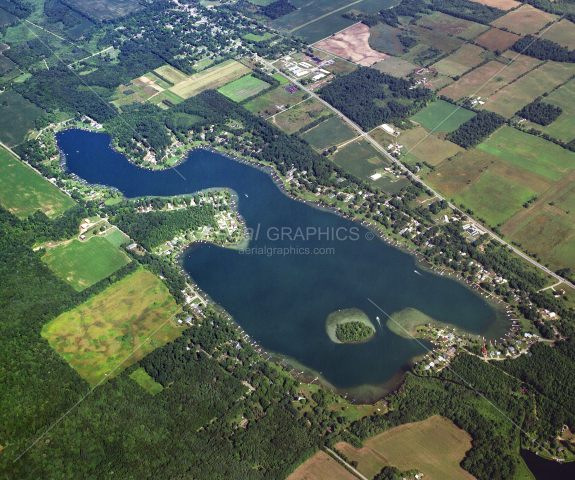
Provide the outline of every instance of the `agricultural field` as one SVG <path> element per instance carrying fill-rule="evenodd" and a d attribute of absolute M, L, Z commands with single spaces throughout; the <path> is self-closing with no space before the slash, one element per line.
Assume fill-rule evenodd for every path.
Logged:
<path fill-rule="evenodd" d="M 163 91 L 158 93 L 148 99 L 149 102 L 157 105 L 163 108 L 164 104 L 168 109 L 169 105 L 162 102 L 166 101 L 175 104 L 182 103 L 183 99 L 172 92 L 168 90 Z"/>
<path fill-rule="evenodd" d="M 172 82 L 168 82 L 161 78 L 153 71 L 146 73 L 143 77 L 140 77 L 140 80 L 148 84 L 154 88 L 160 87 L 162 90 L 167 89 L 173 86 Z M 152 83 L 147 82 L 148 80 Z"/>
<path fill-rule="evenodd" d="M 169 65 L 165 65 L 153 71 L 157 74 L 169 81 L 173 86 L 187 79 L 189 77 L 175 68 Z"/>
<path fill-rule="evenodd" d="M 426 47 L 432 47 L 440 50 L 445 53 L 452 52 L 463 45 L 464 41 L 457 38 L 455 36 L 451 37 L 435 30 L 430 30 L 416 25 L 409 28 L 420 35 L 416 38 L 420 44 Z M 409 60 L 404 54 L 403 58 Z M 411 54 L 414 53 L 412 48 Z"/>
<path fill-rule="evenodd" d="M 482 175 L 478 181 L 474 182 L 467 188 L 454 196 L 457 203 L 462 204 L 476 212 L 476 215 L 486 220 L 488 224 L 493 226 L 503 224 L 517 211 L 522 208 L 523 204 L 536 196 L 536 192 L 509 180 L 498 176 L 488 171 Z"/>
<path fill-rule="evenodd" d="M 575 138 L 575 104 L 573 100 L 575 97 L 575 80 L 572 80 L 559 88 L 543 99 L 544 102 L 563 108 L 563 113 L 551 124 L 545 127 L 531 122 L 525 124 L 526 127 L 533 127 L 565 142 L 569 142 Z"/>
<path fill-rule="evenodd" d="M 414 65 L 402 59 L 392 56 L 372 66 L 381 72 L 389 74 L 398 77 L 405 77 L 415 69 L 419 68 Z"/>
<path fill-rule="evenodd" d="M 299 467 L 286 480 L 357 480 L 356 476 L 348 471 L 328 454 L 320 450 L 313 456 Z"/>
<path fill-rule="evenodd" d="M 0 76 L 4 75 L 14 69 L 17 65 L 8 58 L 0 54 Z"/>
<path fill-rule="evenodd" d="M 465 150 L 464 149 L 449 141 L 441 139 L 432 134 L 428 134 L 423 128 L 420 127 L 404 131 L 395 141 L 405 146 L 405 150 L 421 161 L 425 161 L 434 166 L 439 164 L 444 160 L 455 155 Z M 385 147 L 388 145 L 382 145 Z"/>
<path fill-rule="evenodd" d="M 456 130 L 461 125 L 475 116 L 474 112 L 441 100 L 433 103 L 419 112 L 410 119 L 420 124 L 429 131 L 433 131 L 439 133 L 450 132 Z"/>
<path fill-rule="evenodd" d="M 283 84 L 289 83 L 289 81 L 284 75 L 277 73 L 273 75 L 272 76 L 272 77 L 280 82 L 280 85 L 285 85 Z"/>
<path fill-rule="evenodd" d="M 450 85 L 442 89 L 439 93 L 455 100 L 459 100 L 464 97 L 473 96 L 489 97 L 496 91 L 501 89 L 521 75 L 533 69 L 542 62 L 540 61 L 520 54 L 517 59 L 508 66 L 498 61 L 492 61 L 474 70 Z"/>
<path fill-rule="evenodd" d="M 216 89 L 235 80 L 250 71 L 249 68 L 234 60 L 229 60 L 205 70 L 190 77 L 186 80 L 170 88 L 169 91 L 185 99 L 189 98 L 207 89 Z"/>
<path fill-rule="evenodd" d="M 274 38 L 275 34 L 268 32 L 264 32 L 263 35 L 259 35 L 253 34 L 252 33 L 244 35 L 243 37 L 245 40 L 257 42 L 262 41 L 268 40 Z"/>
<path fill-rule="evenodd" d="M 548 61 L 543 65 L 494 94 L 488 99 L 483 108 L 499 114 L 507 118 L 512 117 L 516 112 L 542 94 L 550 91 L 556 86 L 564 82 L 575 75 L 575 65 L 571 64 Z"/>
<path fill-rule="evenodd" d="M 511 127 L 503 126 L 486 141 L 476 148 L 500 158 L 504 161 L 526 169 L 547 179 L 557 181 L 575 168 L 575 154 L 541 138 L 521 132 Z"/>
<path fill-rule="evenodd" d="M 37 210 L 41 211 L 51 218 L 56 217 L 76 204 L 73 200 L 31 168 L 14 157 L 5 149 L 0 147 L 0 202 L 2 206 L 20 218 L 26 218 Z"/>
<path fill-rule="evenodd" d="M 346 60 L 343 60 L 338 58 L 334 58 L 334 63 L 330 65 L 322 67 L 324 69 L 335 75 L 347 74 L 357 69 L 356 65 Z"/>
<path fill-rule="evenodd" d="M 296 132 L 321 116 L 329 115 L 330 110 L 321 103 L 314 99 L 310 99 L 296 106 L 273 117 L 273 123 L 286 133 L 291 134 Z"/>
<path fill-rule="evenodd" d="M 370 66 L 390 56 L 372 49 L 369 44 L 370 34 L 370 28 L 366 25 L 360 23 L 349 28 L 317 43 L 315 47 L 332 53 L 342 58 L 346 59 L 364 66 Z"/>
<path fill-rule="evenodd" d="M 522 35 L 533 34 L 539 31 L 547 24 L 556 20 L 558 16 L 541 11 L 528 4 L 525 4 L 516 10 L 510 12 L 492 22 L 491 25 L 500 28 L 505 28 L 512 32 Z"/>
<path fill-rule="evenodd" d="M 472 437 L 448 419 L 435 415 L 423 421 L 402 425 L 391 429 L 366 441 L 363 449 L 357 449 L 346 443 L 342 442 L 336 444 L 335 448 L 342 452 L 351 460 L 358 461 L 358 471 L 367 477 L 372 479 L 385 466 L 391 465 L 403 470 L 417 469 L 424 474 L 424 479 L 435 480 L 475 480 L 473 476 L 460 467 L 460 463 L 471 446 Z"/>
<path fill-rule="evenodd" d="M 305 0 L 293 0 L 292 3 L 297 9 L 270 22 L 270 26 L 275 29 L 286 32 L 292 32 L 305 24 L 312 23 L 320 17 L 328 15 L 334 11 L 344 8 L 352 2 L 349 0 L 318 0 L 311 3 Z"/>
<path fill-rule="evenodd" d="M 154 381 L 147 373 L 143 367 L 140 367 L 132 372 L 129 376 L 135 381 L 150 394 L 155 395 L 163 390 L 162 385 Z"/>
<path fill-rule="evenodd" d="M 4 25 L 8 25 L 16 20 L 16 17 L 9 13 L 4 10 L 0 9 L 0 27 Z"/>
<path fill-rule="evenodd" d="M 452 54 L 433 65 L 440 73 L 447 75 L 451 77 L 460 76 L 472 68 L 478 65 L 484 61 L 484 56 L 485 52 L 482 48 L 472 44 L 465 44 Z"/>
<path fill-rule="evenodd" d="M 333 117 L 306 132 L 300 137 L 307 141 L 315 148 L 319 150 L 323 150 L 333 145 L 338 145 L 352 139 L 356 136 L 349 126 L 337 117 Z"/>
<path fill-rule="evenodd" d="M 21 143 L 26 139 L 26 135 L 34 128 L 34 122 L 37 117 L 45 112 L 13 90 L 8 90 L 0 94 L 0 141 L 11 148 Z"/>
<path fill-rule="evenodd" d="M 521 3 L 515 0 L 470 0 L 477 3 L 491 7 L 497 8 L 506 11 L 515 8 L 521 5 Z"/>
<path fill-rule="evenodd" d="M 144 7 L 142 5 L 138 0 L 68 0 L 69 3 L 76 9 L 84 13 L 89 17 L 100 21 L 107 20 L 111 20 L 116 18 L 123 17 Z"/>
<path fill-rule="evenodd" d="M 256 95 L 270 86 L 269 84 L 250 75 L 247 75 L 232 82 L 218 89 L 218 91 L 235 102 L 239 102 L 243 100 Z"/>
<path fill-rule="evenodd" d="M 565 18 L 557 23 L 551 28 L 546 31 L 541 37 L 542 38 L 553 41 L 571 50 L 575 48 L 575 24 Z"/>
<path fill-rule="evenodd" d="M 164 90 L 153 83 L 146 77 L 140 77 L 142 78 L 132 80 L 130 85 L 120 85 L 116 91 L 116 99 L 112 102 L 116 107 L 120 107 L 134 103 L 139 103 L 147 101 L 156 96 Z M 145 82 L 141 79 L 144 78 Z"/>
<path fill-rule="evenodd" d="M 72 286 L 75 290 L 80 291 L 107 277 L 130 261 L 126 254 L 117 248 L 112 243 L 101 237 L 94 236 L 84 242 L 76 239 L 48 249 L 42 260 L 61 278 Z"/>
<path fill-rule="evenodd" d="M 178 311 L 177 305 L 160 279 L 145 270 L 139 270 L 118 282 L 74 309 L 61 315 L 45 325 L 42 330 L 42 335 L 59 354 L 85 379 L 94 386 L 106 378 L 111 378 L 142 358 L 156 348 L 180 336 L 181 330 L 171 324 L 170 318 Z"/>
<path fill-rule="evenodd" d="M 333 161 L 340 166 L 359 178 L 365 180 L 370 181 L 369 176 L 373 175 L 376 171 L 389 166 L 390 164 L 389 160 L 380 153 L 367 141 L 362 138 L 347 145 L 342 149 L 338 150 L 333 157 Z"/>
<path fill-rule="evenodd" d="M 275 20 L 272 26 L 277 22 L 290 22 L 294 19 L 298 19 L 298 26 L 288 31 L 293 35 L 301 38 L 309 44 L 317 42 L 351 26 L 356 22 L 345 18 L 341 15 L 351 11 L 367 13 L 375 13 L 398 2 L 394 0 L 362 0 L 355 2 L 348 0 L 332 2 L 331 9 L 326 0 L 320 0 L 312 2 L 305 0 L 294 0 L 291 3 L 300 9 L 285 16 Z M 331 13 L 324 13 L 326 5 Z"/>
<path fill-rule="evenodd" d="M 254 114 L 274 115 L 282 110 L 276 107 L 284 106 L 286 109 L 288 105 L 292 106 L 302 101 L 304 96 L 306 93 L 302 91 L 299 91 L 291 93 L 286 91 L 283 86 L 278 86 L 278 87 L 261 95 L 245 104 L 244 107 Z"/>
<path fill-rule="evenodd" d="M 401 33 L 401 30 L 390 26 L 386 24 L 378 24 L 370 29 L 369 45 L 374 49 L 380 52 L 395 55 L 400 55 L 405 53 L 404 49 L 397 36 Z"/>
<path fill-rule="evenodd" d="M 454 17 L 444 13 L 439 12 L 435 12 L 428 15 L 424 15 L 421 19 L 417 21 L 417 25 L 431 28 L 435 31 L 439 32 L 445 35 L 451 35 L 461 37 L 467 39 L 472 39 L 485 32 L 489 27 L 485 25 Z"/>
<path fill-rule="evenodd" d="M 483 46 L 493 51 L 497 50 L 502 51 L 506 50 L 518 41 L 521 37 L 513 33 L 501 30 L 496 28 L 491 29 L 475 39 L 475 42 L 479 45 Z"/>

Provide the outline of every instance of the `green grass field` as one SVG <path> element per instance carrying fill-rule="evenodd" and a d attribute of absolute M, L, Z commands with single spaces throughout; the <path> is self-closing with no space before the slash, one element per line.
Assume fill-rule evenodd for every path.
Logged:
<path fill-rule="evenodd" d="M 143 367 L 140 367 L 129 375 L 134 381 L 135 381 L 143 388 L 153 395 L 160 393 L 163 389 L 162 385 L 156 382 L 148 375 Z"/>
<path fill-rule="evenodd" d="M 254 41 L 256 42 L 268 40 L 274 37 L 275 35 L 269 32 L 266 32 L 262 35 L 258 35 L 250 33 L 243 36 L 244 39 L 250 41 Z"/>
<path fill-rule="evenodd" d="M 140 360 L 154 349 L 171 341 L 180 335 L 181 329 L 174 326 L 170 320 L 178 310 L 178 306 L 161 280 L 146 270 L 140 270 L 111 286 L 81 305 L 44 325 L 42 335 L 59 354 L 85 379 L 92 385 L 118 374 L 129 366 Z"/>
<path fill-rule="evenodd" d="M 381 154 L 366 140 L 360 139 L 349 144 L 336 152 L 333 158 L 334 162 L 354 175 L 364 180 L 371 181 L 368 177 L 372 175 L 378 170 L 382 169 L 389 166 L 389 161 Z"/>
<path fill-rule="evenodd" d="M 9 90 L 0 94 L 0 140 L 2 142 L 11 148 L 23 142 L 28 132 L 34 128 L 34 122 L 37 117 L 45 112 L 33 104 L 13 90 Z M 1 105 L 1 104 L 7 101 L 7 105 Z"/>
<path fill-rule="evenodd" d="M 455 195 L 455 199 L 458 204 L 464 204 L 467 208 L 471 208 L 477 216 L 485 219 L 489 225 L 495 226 L 503 223 L 522 207 L 525 202 L 536 196 L 536 192 L 511 181 L 500 177 L 489 172 L 485 172 L 480 179 L 461 192 Z"/>
<path fill-rule="evenodd" d="M 424 479 L 435 480 L 474 480 L 473 476 L 461 468 L 460 463 L 470 448 L 472 439 L 468 433 L 458 428 L 454 423 L 447 419 L 436 415 L 420 422 L 410 423 L 393 428 L 368 440 L 362 449 L 357 449 L 346 443 L 342 442 L 336 444 L 336 448 L 341 451 L 352 461 L 358 461 L 358 471 L 369 478 L 373 478 L 385 465 L 392 465 L 402 470 L 417 469 L 424 474 Z"/>
<path fill-rule="evenodd" d="M 319 150 L 322 150 L 333 145 L 337 145 L 355 138 L 355 134 L 343 121 L 336 117 L 333 117 L 315 127 L 302 135 L 301 137 L 310 143 L 314 147 Z"/>
<path fill-rule="evenodd" d="M 458 107 L 450 103 L 441 100 L 430 105 L 410 118 L 419 123 L 428 130 L 440 133 L 443 132 L 450 132 L 455 130 L 461 125 L 476 115 L 475 113 L 463 108 Z"/>
<path fill-rule="evenodd" d="M 104 238 L 108 241 L 113 245 L 117 247 L 118 247 L 124 243 L 130 241 L 129 237 L 119 230 L 115 228 L 113 228 Z"/>
<path fill-rule="evenodd" d="M 317 100 L 311 98 L 288 110 L 280 113 L 271 120 L 281 129 L 288 134 L 294 133 L 318 118 L 329 114 L 330 110 Z"/>
<path fill-rule="evenodd" d="M 439 164 L 444 160 L 455 155 L 460 152 L 464 151 L 464 149 L 449 141 L 441 139 L 433 134 L 428 134 L 423 127 L 417 127 L 403 132 L 396 140 L 406 148 L 402 149 L 404 153 L 408 151 L 421 161 L 425 161 L 434 166 Z M 387 145 L 382 146 L 387 147 Z"/>
<path fill-rule="evenodd" d="M 369 44 L 373 49 L 387 54 L 398 55 L 405 53 L 402 45 L 398 39 L 398 35 L 401 34 L 401 30 L 390 26 L 386 24 L 379 24 L 370 28 Z M 393 59 L 397 57 L 389 57 Z"/>
<path fill-rule="evenodd" d="M 287 83 L 289 83 L 289 80 L 284 76 L 281 74 L 277 73 L 273 75 L 272 76 L 272 77 L 280 82 L 280 85 L 284 85 Z"/>
<path fill-rule="evenodd" d="M 498 157 L 507 162 L 517 165 L 537 174 L 552 180 L 558 180 L 575 167 L 575 154 L 541 138 L 524 133 L 510 127 L 504 126 L 496 132 L 486 141 L 477 147 L 482 150 Z"/>
<path fill-rule="evenodd" d="M 372 67 L 382 72 L 398 77 L 402 77 L 406 76 L 413 71 L 416 67 L 415 65 L 399 58 L 391 56 L 391 57 L 379 62 Z"/>
<path fill-rule="evenodd" d="M 4 148 L 0 148 L 0 204 L 20 218 L 24 218 L 38 210 L 53 218 L 75 205 L 74 201 L 55 186 L 32 169 L 14 157 Z"/>
<path fill-rule="evenodd" d="M 559 88 L 543 99 L 543 102 L 558 106 L 562 108 L 563 112 L 560 117 L 551 124 L 546 127 L 530 122 L 526 126 L 535 128 L 563 141 L 568 142 L 575 138 L 575 103 L 572 98 L 575 98 L 575 79 L 571 81 Z"/>
<path fill-rule="evenodd" d="M 269 87 L 270 85 L 250 75 L 247 75 L 224 86 L 218 89 L 219 92 L 234 101 L 239 102 L 255 95 Z"/>
<path fill-rule="evenodd" d="M 267 92 L 244 104 L 244 107 L 254 114 L 264 114 L 264 116 L 274 115 L 280 111 L 282 111 L 276 107 L 282 106 L 286 109 L 288 105 L 292 106 L 302 101 L 303 97 L 307 94 L 303 91 L 299 91 L 292 93 L 287 92 L 282 85 L 274 89 Z"/>
<path fill-rule="evenodd" d="M 48 249 L 42 260 L 61 278 L 69 283 L 75 290 L 80 291 L 107 277 L 130 261 L 126 254 L 104 238 L 98 237 L 93 237 L 86 241 L 73 240 L 69 243 Z"/>

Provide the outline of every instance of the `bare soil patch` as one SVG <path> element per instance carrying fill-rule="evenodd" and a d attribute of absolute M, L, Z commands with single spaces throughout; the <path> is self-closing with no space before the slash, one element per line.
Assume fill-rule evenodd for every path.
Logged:
<path fill-rule="evenodd" d="M 293 473 L 286 480 L 357 480 L 356 476 L 349 472 L 335 460 L 323 451 L 319 451 L 302 465 Z"/>
<path fill-rule="evenodd" d="M 498 8 L 498 9 L 506 11 L 521 5 L 521 3 L 515 0 L 470 0 L 477 3 L 491 7 Z"/>
<path fill-rule="evenodd" d="M 389 55 L 378 52 L 372 49 L 369 44 L 370 30 L 368 26 L 363 24 L 357 24 L 343 31 L 316 44 L 315 46 L 339 56 L 364 66 L 370 66 L 389 57 Z"/>

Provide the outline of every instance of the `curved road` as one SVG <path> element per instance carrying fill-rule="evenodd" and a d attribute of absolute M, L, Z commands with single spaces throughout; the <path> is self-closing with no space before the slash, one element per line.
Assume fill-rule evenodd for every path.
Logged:
<path fill-rule="evenodd" d="M 454 205 L 430 187 L 419 177 L 410 171 L 400 162 L 390 154 L 357 125 L 331 105 L 322 99 L 312 91 L 301 85 L 301 83 L 280 71 L 279 69 L 262 58 L 258 56 L 257 59 L 266 65 L 267 67 L 275 70 L 304 91 L 327 107 L 335 113 L 375 147 L 379 151 L 385 155 L 390 160 L 399 166 L 404 174 L 408 175 L 422 184 L 434 194 L 439 200 L 446 200 L 452 209 L 459 209 Z M 469 222 L 482 232 L 486 233 L 496 240 L 509 248 L 519 256 L 552 277 L 572 288 L 575 289 L 575 285 L 563 278 L 514 247 L 499 237 L 468 215 Z"/>

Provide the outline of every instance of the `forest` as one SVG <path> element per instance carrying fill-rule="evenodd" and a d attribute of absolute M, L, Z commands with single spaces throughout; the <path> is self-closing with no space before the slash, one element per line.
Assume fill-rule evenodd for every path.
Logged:
<path fill-rule="evenodd" d="M 412 85 L 409 81 L 388 75 L 367 67 L 359 67 L 358 69 L 344 76 L 339 77 L 321 88 L 318 92 L 321 97 L 359 125 L 366 132 L 383 123 L 389 123 L 409 117 L 433 98 L 433 93 L 428 89 L 419 87 L 411 90 Z M 380 106 L 374 100 L 385 100 L 385 106 Z M 410 100 L 410 102 L 400 102 L 394 99 Z"/>
<path fill-rule="evenodd" d="M 520 53 L 542 60 L 550 60 L 560 62 L 564 62 L 575 63 L 575 50 L 571 50 L 547 39 L 543 39 L 530 35 L 526 35 L 520 39 L 511 47 L 515 52 Z"/>
<path fill-rule="evenodd" d="M 297 9 L 287 0 L 276 0 L 268 5 L 260 8 L 260 12 L 264 15 L 268 17 L 273 20 L 289 13 Z"/>
<path fill-rule="evenodd" d="M 543 126 L 547 126 L 554 122 L 563 112 L 562 108 L 547 103 L 541 102 L 541 99 L 539 98 L 524 107 L 515 114 L 520 117 L 521 117 Z"/>
<path fill-rule="evenodd" d="M 477 115 L 464 123 L 455 130 L 447 134 L 447 140 L 451 141 L 464 148 L 469 149 L 474 147 L 480 143 L 492 133 L 505 123 L 505 118 L 495 113 L 486 111 L 480 111 Z"/>

